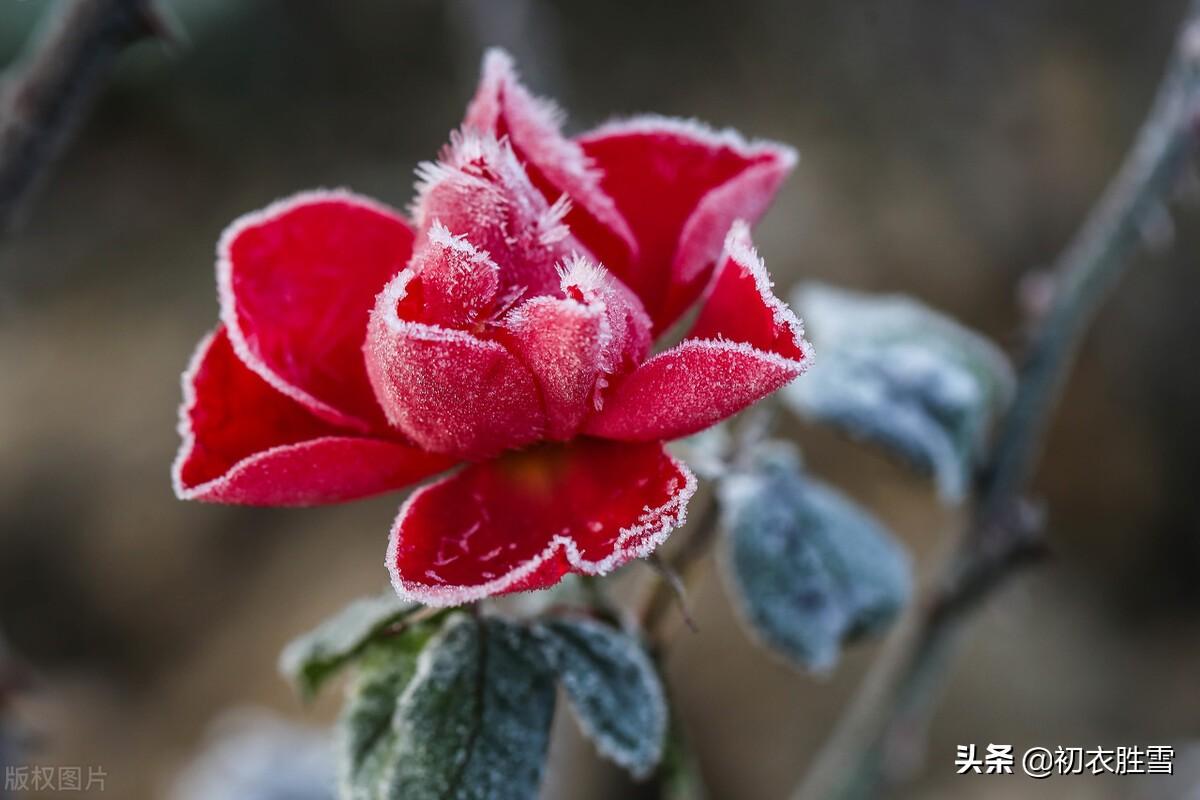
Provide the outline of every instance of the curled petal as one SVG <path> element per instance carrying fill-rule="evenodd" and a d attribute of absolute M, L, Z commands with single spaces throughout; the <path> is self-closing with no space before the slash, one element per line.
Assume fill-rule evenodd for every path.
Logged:
<path fill-rule="evenodd" d="M 530 370 L 539 384 L 546 409 L 546 436 L 553 439 L 566 439 L 576 432 L 590 409 L 597 381 L 603 374 L 603 345 L 608 336 L 608 325 L 602 306 L 584 304 L 574 300 L 542 296 L 527 301 L 512 312 L 506 321 L 507 344 Z"/>
<path fill-rule="evenodd" d="M 507 140 L 498 140 L 491 134 L 469 128 L 453 134 L 437 163 L 423 163 L 418 169 L 417 197 L 413 204 L 413 216 L 420 230 L 418 249 L 423 245 L 426 234 L 440 226 L 467 239 L 501 265 L 500 280 L 503 287 L 518 287 L 539 295 L 553 290 L 557 282 L 555 264 L 573 249 L 581 248 L 561 222 L 568 205 L 564 203 L 551 205 L 533 184 Z"/>
<path fill-rule="evenodd" d="M 600 187 L 600 175 L 577 143 L 561 134 L 562 112 L 551 102 L 531 95 L 519 80 L 511 56 L 500 49 L 491 49 L 485 54 L 480 85 L 466 112 L 463 126 L 492 133 L 497 137 L 507 136 L 517 155 L 524 162 L 532 182 L 552 201 L 565 193 L 573 202 L 565 222 L 604 263 L 632 261 L 637 252 L 637 245 L 629 226 L 610 198 Z"/>
<path fill-rule="evenodd" d="M 456 605 L 492 595 L 549 587 L 570 571 L 591 575 L 607 573 L 631 559 L 647 556 L 685 519 L 686 505 L 696 487 L 695 477 L 657 443 L 634 445 L 583 439 L 564 445 L 545 445 L 473 465 L 415 492 L 402 507 L 393 528 L 387 561 L 396 590 L 403 597 L 433 606 Z"/>
<path fill-rule="evenodd" d="M 612 279 L 601 268 L 577 257 L 564 266 L 561 280 L 562 298 L 546 296 L 533 298 L 512 311 L 505 321 L 505 342 L 530 369 L 539 383 L 547 414 L 547 436 L 553 439 L 566 440 L 576 433 L 586 416 L 595 410 L 596 393 L 605 385 L 606 376 L 640 362 L 650 346 L 650 323 L 637 298 L 619 282 Z"/>
<path fill-rule="evenodd" d="M 608 325 L 608 333 L 602 349 L 603 369 L 609 373 L 624 371 L 640 363 L 648 352 L 652 343 L 652 323 L 639 299 L 625 284 L 613 278 L 604 267 L 594 264 L 577 255 L 566 262 L 561 271 L 561 290 L 565 296 L 587 304 L 603 307 Z"/>
<path fill-rule="evenodd" d="M 811 347 L 803 338 L 801 322 L 773 293 L 764 265 L 751 245 L 747 225 L 738 221 L 728 233 L 725 252 L 693 330 L 681 344 L 648 360 L 605 396 L 602 410 L 584 426 L 588 434 L 628 441 L 671 439 L 697 432 L 741 410 L 801 375 L 811 363 Z"/>
<path fill-rule="evenodd" d="M 426 453 L 402 442 L 350 435 L 310 414 L 300 403 L 282 394 L 243 364 L 234 351 L 226 330 L 223 326 L 201 343 L 183 380 L 185 398 L 180 417 L 180 431 L 183 441 L 172 471 L 175 490 L 180 499 L 259 505 L 309 505 L 343 501 L 402 487 L 454 465 L 451 459 Z"/>
<path fill-rule="evenodd" d="M 639 255 L 633 262 L 605 261 L 610 268 L 640 295 L 660 332 L 671 325 L 700 295 L 721 248 L 723 235 L 736 218 L 756 221 L 765 212 L 776 191 L 797 160 L 793 149 L 769 142 L 748 142 L 732 131 L 716 132 L 696 122 L 653 116 L 642 116 L 605 125 L 579 138 L 579 143 L 603 175 L 601 186 L 612 198 L 635 234 Z"/>
<path fill-rule="evenodd" d="M 721 262 L 707 290 L 701 310 L 687 338 L 727 340 L 748 345 L 758 350 L 775 354 L 801 364 L 807 370 L 811 347 L 803 336 L 803 325 L 787 305 L 774 295 L 772 282 L 763 261 L 752 245 L 748 223 L 737 219 L 730 228 L 726 237 Z"/>
<path fill-rule="evenodd" d="M 479 338 L 465 331 L 404 319 L 399 312 L 414 273 L 405 270 L 380 295 L 370 321 L 364 350 L 369 378 L 389 422 L 428 451 L 470 459 L 489 458 L 502 450 L 527 445 L 541 437 L 545 418 L 537 386 L 529 370 L 498 342 Z"/>
<path fill-rule="evenodd" d="M 222 313 L 231 343 L 243 361 L 271 385 L 329 422 L 362 431 L 383 423 L 362 365 L 361 350 L 369 312 L 380 289 L 405 265 L 411 254 L 413 233 L 402 218 L 379 203 L 341 191 L 316 191 L 295 195 L 237 220 L 223 233 L 218 252 L 218 276 Z"/>
<path fill-rule="evenodd" d="M 421 283 L 422 319 L 453 327 L 469 326 L 480 322 L 489 312 L 499 289 L 499 268 L 486 253 L 475 248 L 462 237 L 455 237 L 436 220 L 426 235 L 426 243 L 417 249 L 410 267 Z"/>

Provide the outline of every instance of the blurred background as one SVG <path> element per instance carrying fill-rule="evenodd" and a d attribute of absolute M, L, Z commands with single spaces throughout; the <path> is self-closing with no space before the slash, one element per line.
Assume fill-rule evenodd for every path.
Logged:
<path fill-rule="evenodd" d="M 196 342 L 216 321 L 212 252 L 222 228 L 236 216 L 301 188 L 344 185 L 402 207 L 410 200 L 415 163 L 433 156 L 462 115 L 486 45 L 509 47 L 534 91 L 560 99 L 574 133 L 619 114 L 646 111 L 697 118 L 796 145 L 802 160 L 755 239 L 781 290 L 810 277 L 864 290 L 910 292 L 1016 349 L 1023 333 L 1016 289 L 1023 274 L 1049 265 L 1113 173 L 1152 97 L 1184 7 L 1182 0 L 921 0 L 552 3 L 547 0 L 414 0 L 398 3 L 303 0 L 167 0 L 189 40 L 175 51 L 150 43 L 132 49 L 17 235 L 0 244 L 0 633 L 34 675 L 12 707 L 30 749 L 20 763 L 103 767 L 107 795 L 132 799 L 168 797 L 236 708 L 318 729 L 337 713 L 337 690 L 305 710 L 274 669 L 280 646 L 354 597 L 384 589 L 383 542 L 400 496 L 314 510 L 239 509 L 177 502 L 169 488 L 180 374 Z M 1142 258 L 1092 331 L 1054 427 L 1037 487 L 1049 506 L 1054 560 L 1019 578 L 981 615 L 932 726 L 927 769 L 901 796 L 920 798 L 1196 798 L 1199 791 L 1200 669 L 1200 415 L 1195 343 L 1200 336 L 1200 207 L 1179 204 L 1172 248 Z M 700 632 L 673 630 L 669 675 L 713 798 L 782 798 L 812 757 L 878 649 L 855 647 L 830 677 L 798 675 L 755 647 L 738 628 L 719 580 L 707 574 L 692 598 Z M 925 575 L 960 519 L 939 507 L 927 482 L 832 434 L 791 424 L 811 468 L 875 510 L 912 548 Z M 1016 746 L 1175 745 L 1177 776 L 1155 782 L 1128 777 L 1027 779 L 954 774 L 956 744 Z M 560 719 L 545 798 L 630 797 L 628 787 Z M 0 64 L 9 63 L 49 4 L 43 0 L 0 0 Z M 630 587 L 646 568 L 632 564 L 617 587 Z"/>

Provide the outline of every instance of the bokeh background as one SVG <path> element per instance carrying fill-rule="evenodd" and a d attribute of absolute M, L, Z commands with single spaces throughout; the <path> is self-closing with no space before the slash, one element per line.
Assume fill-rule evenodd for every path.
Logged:
<path fill-rule="evenodd" d="M 908 292 L 987 332 L 1008 349 L 1021 345 L 1020 279 L 1051 262 L 1114 171 L 1152 97 L 1183 9 L 1183 0 L 776 0 L 570 3 L 545 0 L 411 0 L 397 3 L 306 0 L 165 0 L 188 34 L 184 47 L 145 44 L 131 50 L 18 234 L 0 243 L 0 632 L 35 674 L 12 708 L 31 749 L 21 763 L 103 766 L 108 797 L 168 797 L 228 709 L 260 708 L 317 729 L 337 712 L 337 691 L 305 710 L 274 670 L 280 646 L 351 599 L 386 587 L 382 548 L 399 496 L 316 510 L 237 509 L 178 503 L 169 488 L 180 374 L 196 341 L 216 320 L 212 250 L 223 226 L 239 214 L 301 188 L 344 185 L 402 207 L 410 198 L 415 163 L 437 152 L 472 93 L 482 49 L 498 43 L 513 51 L 530 86 L 561 101 L 576 132 L 618 114 L 646 111 L 699 118 L 798 146 L 803 159 L 755 238 L 781 288 L 811 277 L 861 289 Z M 1200 790 L 1200 676 L 1200 425 L 1197 364 L 1200 214 L 1183 192 L 1171 247 L 1142 257 L 1091 333 L 1051 434 L 1037 489 L 1049 507 L 1054 560 L 1017 580 L 981 615 L 932 726 L 927 769 L 901 796 L 920 798 L 1186 798 Z M 829 677 L 798 675 L 753 646 L 738 627 L 718 579 L 707 573 L 692 598 L 701 631 L 673 630 L 669 674 L 713 798 L 782 798 L 810 761 L 877 649 L 856 647 Z M 791 425 L 811 468 L 871 507 L 911 546 L 925 575 L 960 518 L 938 506 L 926 481 L 825 431 Z M 954 775 L 955 744 L 1176 745 L 1178 777 L 1154 782 L 1129 778 L 1030 779 Z M 634 795 L 560 719 L 545 798 L 605 798 Z M 8 63 L 48 5 L 44 0 L 0 0 L 0 63 Z M 624 588 L 645 570 L 630 565 Z"/>

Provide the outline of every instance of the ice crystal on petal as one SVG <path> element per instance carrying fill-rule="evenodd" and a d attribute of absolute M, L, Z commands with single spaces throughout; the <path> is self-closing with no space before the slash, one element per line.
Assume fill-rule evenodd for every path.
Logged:
<path fill-rule="evenodd" d="M 556 288 L 555 264 L 572 250 L 583 250 L 582 245 L 573 241 L 563 223 L 570 201 L 551 206 L 530 181 L 523 165 L 517 159 L 508 140 L 469 129 L 454 133 L 438 164 L 426 164 L 419 168 L 418 194 L 412 209 L 419 231 L 428 229 L 435 219 L 456 235 L 464 235 L 473 245 L 489 254 L 501 267 L 500 278 L 503 286 L 522 286 L 534 294 L 547 294 Z"/>
<path fill-rule="evenodd" d="M 482 458 L 536 441 L 543 432 L 544 416 L 535 382 L 528 369 L 500 344 L 460 330 L 403 319 L 398 311 L 414 276 L 409 270 L 400 275 L 380 294 L 368 328 L 364 350 L 368 376 L 388 421 L 428 451 L 470 458 Z"/>
<path fill-rule="evenodd" d="M 438 220 L 434 220 L 423 246 L 418 249 L 409 267 L 420 281 L 424 306 L 423 316 L 444 325 L 455 327 L 469 326 L 479 321 L 492 306 L 499 288 L 499 268 L 486 253 L 477 249 L 463 236 L 454 236 Z"/>

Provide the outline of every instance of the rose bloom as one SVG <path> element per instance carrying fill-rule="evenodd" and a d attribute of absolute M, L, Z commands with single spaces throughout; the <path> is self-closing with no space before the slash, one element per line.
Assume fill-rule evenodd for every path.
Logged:
<path fill-rule="evenodd" d="M 221 323 L 200 345 L 183 379 L 182 445 L 172 474 L 180 498 L 259 505 L 306 505 L 342 501 L 400 488 L 459 466 L 410 494 L 394 522 L 386 562 L 399 594 L 430 605 L 453 605 L 501 593 L 549 587 L 567 573 L 602 574 L 653 551 L 683 520 L 696 478 L 664 449 L 664 441 L 695 433 L 744 408 L 803 373 L 812 358 L 798 319 L 774 295 L 762 262 L 751 245 L 747 223 L 760 217 L 796 159 L 791 148 L 651 115 L 614 122 L 571 140 L 561 135 L 559 112 L 519 84 L 508 56 L 495 50 L 485 57 L 481 86 L 437 163 L 422 164 L 409 218 L 381 203 L 343 191 L 307 191 L 240 218 L 220 238 L 217 267 Z M 653 342 L 696 304 L 699 312 L 681 342 L 655 353 Z"/>

